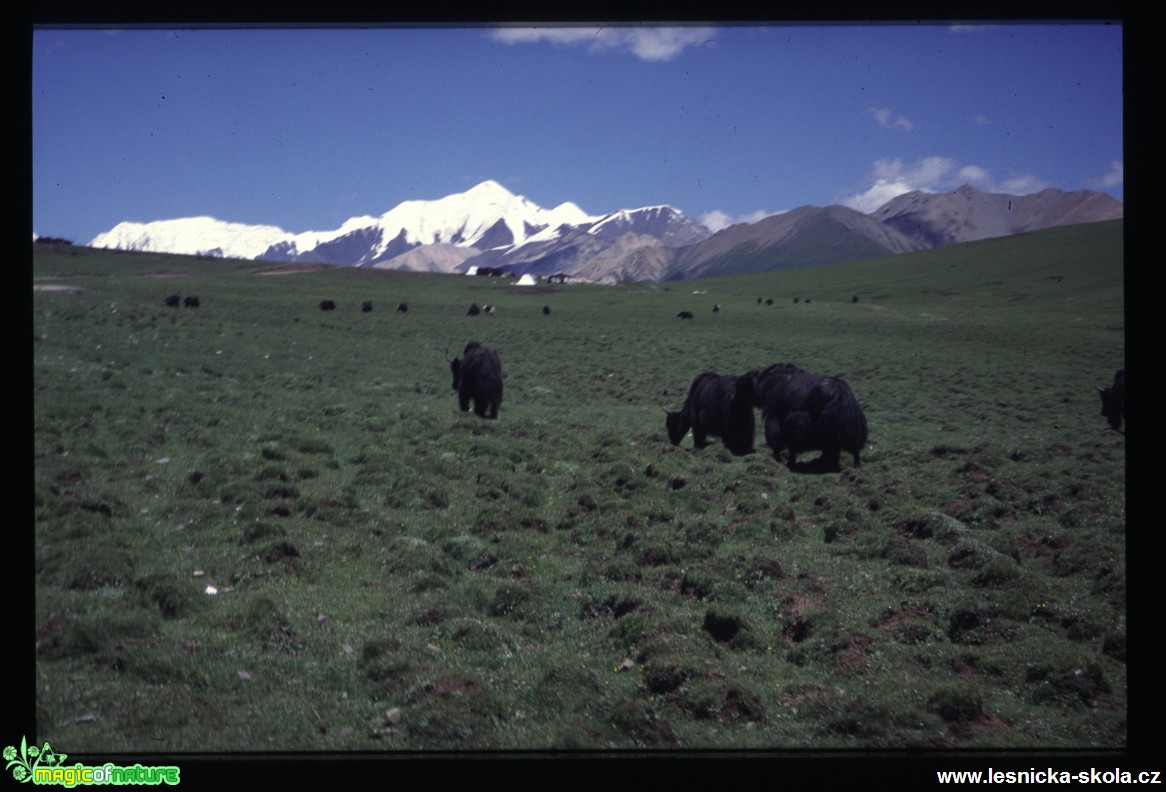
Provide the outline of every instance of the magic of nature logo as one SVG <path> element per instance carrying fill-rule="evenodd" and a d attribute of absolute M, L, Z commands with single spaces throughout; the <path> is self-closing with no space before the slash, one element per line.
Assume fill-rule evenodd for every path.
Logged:
<path fill-rule="evenodd" d="M 177 785 L 180 781 L 179 767 L 170 766 L 144 766 L 140 764 L 125 766 L 108 763 L 94 766 L 77 763 L 71 766 L 66 764 L 67 754 L 56 751 L 47 741 L 40 747 L 27 744 L 26 738 L 22 737 L 19 749 L 10 745 L 3 748 L 2 757 L 6 763 L 5 770 L 10 770 L 14 779 L 19 782 L 41 785 L 60 785 L 70 788 L 80 785 L 170 784 Z"/>

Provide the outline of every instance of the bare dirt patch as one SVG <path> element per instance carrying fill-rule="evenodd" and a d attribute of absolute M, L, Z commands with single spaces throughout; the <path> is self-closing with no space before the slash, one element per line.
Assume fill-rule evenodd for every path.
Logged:
<path fill-rule="evenodd" d="M 142 277 L 162 278 L 185 277 L 194 276 L 200 274 L 198 270 L 190 269 L 177 268 L 173 269 L 165 269 L 140 273 Z"/>
<path fill-rule="evenodd" d="M 323 270 L 333 268 L 335 265 L 321 264 L 285 264 L 271 267 L 260 270 L 255 274 L 264 275 L 283 275 L 298 274 Z"/>
<path fill-rule="evenodd" d="M 33 291 L 50 291 L 76 293 L 82 290 L 78 287 L 72 286 L 64 284 L 46 283 L 33 283 Z"/>

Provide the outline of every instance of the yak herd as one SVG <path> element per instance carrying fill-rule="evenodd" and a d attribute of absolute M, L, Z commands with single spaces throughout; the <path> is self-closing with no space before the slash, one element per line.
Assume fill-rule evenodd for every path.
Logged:
<path fill-rule="evenodd" d="M 790 469 L 812 471 L 838 471 L 843 450 L 851 455 L 854 468 L 861 465 L 860 453 L 868 440 L 868 425 L 863 411 L 848 383 L 841 378 L 811 373 L 793 364 L 782 362 L 734 376 L 707 371 L 695 376 L 679 411 L 664 409 L 666 434 L 672 445 L 678 445 L 691 430 L 695 449 L 707 447 L 710 437 L 719 437 L 728 451 L 737 456 L 753 453 L 756 428 L 754 409 L 760 409 L 763 436 L 777 461 L 785 451 Z M 472 404 L 476 416 L 497 420 L 503 394 L 502 364 L 497 351 L 473 340 L 465 345 L 461 358 L 451 359 L 446 352 L 460 409 L 466 413 Z M 1121 432 L 1126 415 L 1124 369 L 1119 369 L 1109 387 L 1096 386 L 1102 402 L 1101 414 L 1113 429 Z M 822 452 L 814 462 L 798 464 L 797 456 L 810 451 Z M 468 314 L 494 313 L 494 307 L 471 305 Z M 177 292 L 164 298 L 164 304 L 174 308 L 181 303 Z M 337 308 L 333 300 L 323 300 L 318 307 L 325 312 Z M 198 297 L 188 295 L 183 303 L 186 307 L 199 307 Z M 372 302 L 363 302 L 361 311 L 371 312 Z M 407 303 L 398 303 L 397 312 L 407 313 Z M 692 319 L 692 312 L 682 311 L 679 318 Z M 541 309 L 545 316 L 551 312 L 546 305 Z"/>
<path fill-rule="evenodd" d="M 842 379 L 810 373 L 790 363 L 778 363 L 761 370 L 752 370 L 738 376 L 703 372 L 694 378 L 684 403 L 678 411 L 666 411 L 665 425 L 670 442 L 677 446 L 691 428 L 695 448 L 707 446 L 709 436 L 720 437 L 726 448 L 736 456 L 754 452 L 755 421 L 753 408 L 760 408 L 765 440 L 777 460 L 784 449 L 790 468 L 805 470 L 839 470 L 842 451 L 850 452 L 855 467 L 860 465 L 860 452 L 867 440 L 868 428 L 864 413 L 848 384 Z M 797 454 L 820 450 L 820 458 L 807 465 L 797 465 Z"/>

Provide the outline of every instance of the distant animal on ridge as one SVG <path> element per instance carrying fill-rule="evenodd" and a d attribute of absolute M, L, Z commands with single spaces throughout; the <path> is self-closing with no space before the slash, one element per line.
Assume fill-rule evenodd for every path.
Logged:
<path fill-rule="evenodd" d="M 865 416 L 849 385 L 840 378 L 813 374 L 789 363 L 778 363 L 760 371 L 751 372 L 754 382 L 754 404 L 762 409 L 762 424 L 766 441 L 777 460 L 783 448 L 788 451 L 788 462 L 791 469 L 795 469 L 797 455 L 805 451 L 820 450 L 822 455 L 804 469 L 839 470 L 841 451 L 848 451 L 852 455 L 854 467 L 861 466 L 860 453 L 868 440 L 868 428 Z"/>
<path fill-rule="evenodd" d="M 745 455 L 754 452 L 755 419 L 753 411 L 754 403 L 753 387 L 755 382 L 752 373 L 740 376 L 720 375 L 713 372 L 704 372 L 694 377 L 682 407 L 677 412 L 665 409 L 667 434 L 672 445 L 678 445 L 691 428 L 695 448 L 700 449 L 708 445 L 708 436 L 719 436 L 728 450 L 735 455 Z"/>
<path fill-rule="evenodd" d="M 475 414 L 483 418 L 496 419 L 503 397 L 503 382 L 501 361 L 496 350 L 483 346 L 478 341 L 470 341 L 465 347 L 461 359 L 451 359 L 452 387 L 458 394 L 459 406 L 462 411 L 469 411 L 471 399 Z"/>
<path fill-rule="evenodd" d="M 1115 430 L 1120 430 L 1126 416 L 1125 397 L 1125 372 L 1124 368 L 1115 372 L 1113 384 L 1107 388 L 1103 388 L 1099 385 L 1094 386 L 1099 392 L 1102 404 L 1101 415 L 1107 418 L 1109 425 Z"/>

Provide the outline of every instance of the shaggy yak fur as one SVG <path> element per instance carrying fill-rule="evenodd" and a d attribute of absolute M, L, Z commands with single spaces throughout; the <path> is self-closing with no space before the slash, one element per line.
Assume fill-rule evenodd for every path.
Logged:
<path fill-rule="evenodd" d="M 502 368 L 499 356 L 495 350 L 482 346 L 479 342 L 471 341 L 466 345 L 461 359 L 453 359 L 450 363 L 451 372 L 453 377 L 452 388 L 458 392 L 459 406 L 462 411 L 468 411 L 471 399 L 474 404 L 474 413 L 480 417 L 496 419 L 503 395 L 503 385 Z"/>
<path fill-rule="evenodd" d="M 848 384 L 841 379 L 809 373 L 792 364 L 779 363 L 759 372 L 753 372 L 755 405 L 761 408 L 765 438 L 776 460 L 783 448 L 787 450 L 790 469 L 795 467 L 797 454 L 818 449 L 822 454 L 809 468 L 835 471 L 840 469 L 840 455 L 843 450 L 851 453 L 855 468 L 861 465 L 859 453 L 867 442 L 868 428 L 864 414 Z"/>
<path fill-rule="evenodd" d="M 1125 396 L 1125 372 L 1123 368 L 1115 372 L 1113 384 L 1107 388 L 1096 387 L 1099 392 L 1102 403 L 1101 415 L 1107 418 L 1109 425 L 1115 430 L 1120 430 L 1126 415 Z"/>
<path fill-rule="evenodd" d="M 736 376 L 706 372 L 695 376 L 680 411 L 666 410 L 666 427 L 670 442 L 677 446 L 688 431 L 692 430 L 694 447 L 700 449 L 708 444 L 708 436 L 719 436 L 728 450 L 737 456 L 754 452 L 755 421 L 753 411 L 753 391 L 754 381 L 752 375 Z"/>

